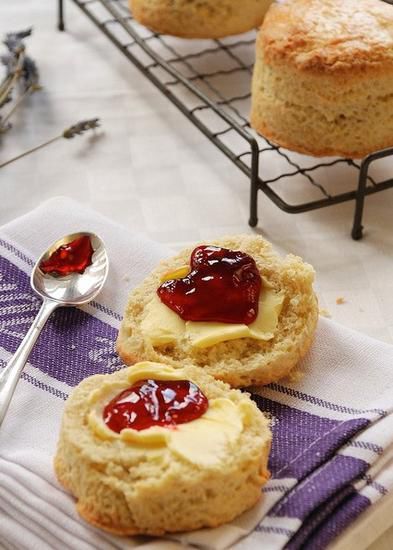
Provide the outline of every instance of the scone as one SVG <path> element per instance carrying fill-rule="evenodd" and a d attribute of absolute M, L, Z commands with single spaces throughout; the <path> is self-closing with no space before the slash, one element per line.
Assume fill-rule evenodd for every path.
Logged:
<path fill-rule="evenodd" d="M 271 437 L 268 421 L 247 395 L 214 379 L 196 367 L 174 369 L 163 364 L 144 362 L 109 375 L 95 375 L 84 380 L 76 387 L 66 403 L 55 461 L 55 470 L 60 483 L 77 498 L 77 511 L 89 522 L 112 533 L 123 535 L 142 534 L 154 535 L 217 526 L 232 519 L 254 505 L 261 496 L 261 487 L 269 476 L 267 466 Z"/>
<path fill-rule="evenodd" d="M 273 252 L 271 245 L 259 236 L 241 235 L 210 242 L 207 246 L 186 249 L 168 260 L 164 261 L 131 293 L 118 336 L 117 349 L 123 361 L 129 365 L 143 359 L 167 362 L 175 367 L 188 363 L 198 366 L 211 375 L 236 387 L 269 383 L 286 376 L 305 354 L 311 345 L 318 318 L 317 300 L 313 289 L 314 269 L 298 257 L 290 255 L 283 258 Z M 190 260 L 203 249 L 212 255 L 213 273 L 205 268 L 200 272 L 190 267 Z M 204 288 L 203 292 L 192 287 L 196 272 Z M 229 250 L 227 259 L 215 259 L 216 250 Z M 225 265 L 230 269 L 222 279 L 216 268 Z M 181 291 L 171 304 L 170 288 Z M 235 258 L 245 256 L 242 266 L 236 263 Z M 179 306 L 188 310 L 181 318 Z M 258 276 L 261 284 L 257 289 Z"/>
<path fill-rule="evenodd" d="M 240 2 L 236 0 L 222 0 L 218 2 L 213 0 L 130 0 L 130 6 L 135 19 L 147 27 L 157 32 L 187 38 L 218 38 L 241 33 L 259 27 L 272 0 L 244 0 Z"/>
<path fill-rule="evenodd" d="M 393 6 L 381 0 L 289 0 L 272 5 L 260 30 L 256 48 L 256 62 L 253 75 L 251 125 L 264 136 L 279 145 L 298 152 L 318 156 L 333 156 L 360 158 L 374 151 L 393 146 Z"/>

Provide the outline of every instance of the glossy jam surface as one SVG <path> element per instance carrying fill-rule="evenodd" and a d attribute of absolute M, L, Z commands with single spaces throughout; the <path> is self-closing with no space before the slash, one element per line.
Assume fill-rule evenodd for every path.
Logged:
<path fill-rule="evenodd" d="M 103 412 L 103 418 L 105 423 L 112 431 L 120 433 L 122 429 L 129 428 L 140 431 L 155 426 L 172 426 L 189 422 L 200 417 L 208 409 L 208 400 L 198 387 L 192 382 L 188 380 L 149 380 L 140 381 L 120 393 L 107 404 Z"/>
<path fill-rule="evenodd" d="M 46 260 L 41 262 L 39 268 L 45 273 L 55 274 L 63 276 L 73 273 L 83 273 L 88 266 L 92 264 L 92 256 L 94 251 L 91 242 L 90 237 L 86 236 L 82 236 L 66 244 L 61 246 Z"/>
<path fill-rule="evenodd" d="M 258 312 L 258 304 L 262 283 L 261 278 L 254 259 L 245 253 L 214 246 L 199 246 L 192 252 L 190 265 L 192 270 L 185 278 L 168 280 L 158 288 L 157 292 L 162 302 L 179 315 L 183 320 L 250 324 L 256 319 Z"/>

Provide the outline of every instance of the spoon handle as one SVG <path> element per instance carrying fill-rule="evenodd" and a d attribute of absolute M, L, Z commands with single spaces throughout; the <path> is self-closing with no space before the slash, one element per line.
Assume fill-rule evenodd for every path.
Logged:
<path fill-rule="evenodd" d="M 56 302 L 51 300 L 44 300 L 40 309 L 33 323 L 13 356 L 7 365 L 0 374 L 0 426 L 6 414 L 6 413 L 22 371 L 27 361 L 31 351 L 41 331 L 50 315 L 60 305 Z"/>

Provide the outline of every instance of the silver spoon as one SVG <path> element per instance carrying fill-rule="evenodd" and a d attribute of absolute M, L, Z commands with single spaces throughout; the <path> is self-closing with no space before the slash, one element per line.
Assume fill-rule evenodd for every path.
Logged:
<path fill-rule="evenodd" d="M 58 307 L 67 306 L 78 306 L 86 303 L 95 298 L 102 288 L 107 276 L 109 263 L 104 244 L 97 235 L 87 232 L 80 232 L 68 235 L 58 240 L 50 246 L 46 252 L 41 255 L 34 267 L 31 275 L 30 282 L 33 290 L 44 299 L 41 307 L 32 325 L 11 360 L 0 374 L 0 426 L 4 418 L 18 381 L 32 349 L 41 331 L 52 312 Z M 94 251 L 91 265 L 86 268 L 83 274 L 73 273 L 63 276 L 45 274 L 39 267 L 42 261 L 48 259 L 56 249 L 82 236 L 89 236 Z"/>

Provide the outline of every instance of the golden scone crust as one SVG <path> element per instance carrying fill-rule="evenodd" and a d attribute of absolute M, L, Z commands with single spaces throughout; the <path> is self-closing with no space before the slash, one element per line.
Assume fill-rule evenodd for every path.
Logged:
<path fill-rule="evenodd" d="M 218 38 L 230 35 L 242 33 L 250 30 L 259 27 L 272 0 L 230 0 L 202 0 L 130 0 L 130 6 L 135 19 L 146 26 L 157 32 L 187 38 Z"/>
<path fill-rule="evenodd" d="M 259 132 L 269 139 L 289 149 L 316 156 L 338 156 L 360 158 L 376 150 L 393 146 L 393 6 L 379 0 L 287 0 L 273 5 L 266 16 L 257 40 L 255 65 L 252 88 L 251 124 Z"/>
<path fill-rule="evenodd" d="M 291 255 L 282 258 L 273 251 L 270 243 L 258 236 L 240 235 L 204 243 L 242 251 L 253 257 L 262 276 L 277 292 L 284 292 L 285 298 L 274 339 L 267 341 L 262 341 L 249 338 L 243 338 L 219 343 L 204 349 L 195 348 L 186 340 L 160 347 L 154 347 L 144 336 L 141 330 L 141 323 L 145 315 L 145 308 L 155 295 L 162 276 L 169 271 L 189 263 L 191 253 L 194 247 L 185 249 L 174 257 L 164 261 L 131 293 L 118 336 L 117 351 L 124 362 L 130 365 L 142 359 L 166 362 L 176 367 L 188 363 L 198 366 L 215 378 L 225 381 L 233 387 L 242 387 L 250 385 L 265 385 L 286 376 L 306 353 L 312 342 L 318 318 L 318 307 L 316 295 L 313 290 L 314 272 L 313 268 L 298 257 Z"/>
<path fill-rule="evenodd" d="M 268 421 L 246 394 L 236 390 L 231 390 L 228 385 L 215 380 L 199 369 L 187 366 L 182 373 L 198 385 L 208 399 L 225 398 L 234 404 L 247 407 L 247 418 L 234 448 L 229 448 L 221 462 L 210 466 L 190 462 L 166 449 L 130 448 L 130 443 L 122 440 L 106 440 L 96 435 L 89 425 L 88 419 L 91 407 L 89 400 L 92 392 L 109 381 L 127 386 L 129 367 L 110 375 L 95 375 L 84 380 L 75 388 L 66 403 L 54 465 L 56 474 L 61 484 L 76 497 L 78 513 L 89 522 L 111 533 L 122 535 L 146 534 L 153 535 L 217 526 L 231 520 L 255 504 L 261 496 L 261 487 L 269 477 L 267 465 L 271 442 L 271 434 Z"/>

